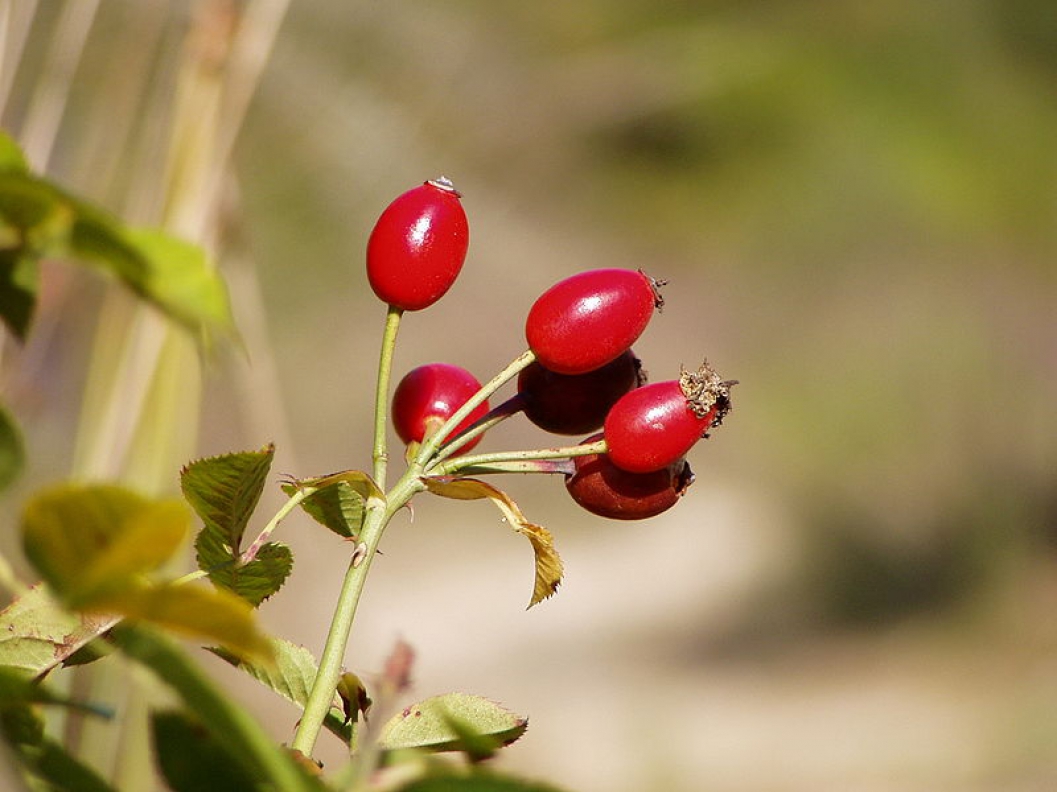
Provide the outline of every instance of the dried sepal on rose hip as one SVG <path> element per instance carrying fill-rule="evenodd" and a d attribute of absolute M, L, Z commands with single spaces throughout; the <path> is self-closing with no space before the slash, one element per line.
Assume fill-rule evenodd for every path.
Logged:
<path fill-rule="evenodd" d="M 650 384 L 627 393 L 611 409 L 604 422 L 604 434 L 612 463 L 627 472 L 646 473 L 661 469 L 684 456 L 709 429 L 718 426 L 731 408 L 730 389 L 737 381 L 723 381 L 707 362 L 695 371 L 683 371 L 679 379 Z"/>
<path fill-rule="evenodd" d="M 480 383 L 470 372 L 459 366 L 443 363 L 432 363 L 417 367 L 408 372 L 397 385 L 392 402 L 392 417 L 394 429 L 404 443 L 421 443 L 430 436 L 480 389 Z M 456 434 L 486 414 L 490 407 L 486 401 L 476 407 L 455 429 L 452 434 Z M 465 453 L 481 442 L 479 436 L 459 446 L 458 451 Z"/>
<path fill-rule="evenodd" d="M 367 248 L 367 272 L 370 285 L 379 298 L 392 306 L 409 311 L 421 310 L 433 304 L 447 292 L 457 278 L 465 260 L 469 241 L 468 221 L 460 201 L 460 195 L 448 179 L 442 177 L 427 182 L 400 195 L 382 212 L 369 237 Z"/>
<path fill-rule="evenodd" d="M 559 374 L 549 370 L 537 361 L 530 365 L 519 374 L 518 391 L 525 415 L 534 424 L 545 431 L 563 435 L 581 435 L 599 430 L 612 406 L 628 391 L 645 384 L 646 376 L 639 360 L 630 348 L 602 367 L 588 373 L 575 375 Z"/>
<path fill-rule="evenodd" d="M 611 519 L 628 520 L 646 519 L 667 511 L 679 501 L 693 482 L 694 477 L 689 465 L 684 458 L 680 458 L 661 469 L 646 473 L 632 473 L 616 467 L 605 453 L 573 457 L 574 473 L 566 476 L 565 486 L 570 495 L 577 504 L 593 514 Z M 598 434 L 586 439 L 584 443 L 594 442 L 603 436 Z"/>
<path fill-rule="evenodd" d="M 663 303 L 658 289 L 661 284 L 640 271 L 619 269 L 599 269 L 579 273 L 557 283 L 538 297 L 527 315 L 525 330 L 527 343 L 541 365 L 558 374 L 583 374 L 602 367 L 630 348 L 646 327 L 652 315 Z"/>

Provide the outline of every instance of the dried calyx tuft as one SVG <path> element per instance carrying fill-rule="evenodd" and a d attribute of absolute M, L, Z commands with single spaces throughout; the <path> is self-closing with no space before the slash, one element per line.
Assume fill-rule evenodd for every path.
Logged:
<path fill-rule="evenodd" d="M 738 384 L 738 380 L 722 380 L 716 371 L 706 361 L 695 371 L 681 369 L 679 381 L 680 387 L 687 399 L 689 407 L 698 418 L 705 418 L 712 412 L 711 429 L 719 426 L 727 413 L 731 411 L 730 388 L 734 385 Z"/>

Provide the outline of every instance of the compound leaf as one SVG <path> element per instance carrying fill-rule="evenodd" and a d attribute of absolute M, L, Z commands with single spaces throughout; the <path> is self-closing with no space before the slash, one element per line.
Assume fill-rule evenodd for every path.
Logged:
<path fill-rule="evenodd" d="M 216 585 L 234 593 L 256 607 L 279 590 L 292 570 L 293 558 L 290 549 L 281 543 L 270 542 L 259 547 L 254 558 L 246 563 L 226 557 L 210 546 L 211 534 L 203 530 L 196 545 L 200 565 L 204 563 L 208 565 L 210 580 Z"/>
<path fill-rule="evenodd" d="M 181 488 L 186 499 L 204 523 L 203 532 L 210 534 L 209 542 L 218 547 L 226 548 L 226 556 L 233 560 L 238 558 L 244 531 L 260 499 L 274 455 L 274 445 L 270 444 L 258 451 L 233 453 L 197 460 L 185 466 L 181 472 Z M 209 566 L 202 566 L 203 571 L 210 572 Z"/>

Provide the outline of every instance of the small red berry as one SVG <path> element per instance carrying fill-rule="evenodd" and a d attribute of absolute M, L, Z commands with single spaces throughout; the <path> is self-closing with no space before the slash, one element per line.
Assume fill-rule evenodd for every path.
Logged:
<path fill-rule="evenodd" d="M 468 222 L 457 192 L 450 181 L 442 177 L 425 183 L 399 196 L 382 212 L 371 233 L 367 247 L 367 273 L 371 287 L 381 300 L 403 310 L 414 311 L 428 307 L 441 298 L 453 284 L 463 266 L 469 242 Z"/>
<path fill-rule="evenodd" d="M 661 469 L 646 473 L 630 473 L 615 466 L 606 454 L 574 457 L 575 473 L 566 477 L 566 487 L 570 495 L 581 507 L 594 514 L 612 519 L 629 520 L 644 519 L 658 515 L 675 505 L 693 482 L 694 477 L 689 465 L 682 457 Z M 583 442 L 587 443 L 599 439 L 602 435 L 594 435 Z"/>
<path fill-rule="evenodd" d="M 662 469 L 685 455 L 710 427 L 718 426 L 730 408 L 730 388 L 735 381 L 721 381 L 717 373 L 706 363 L 696 372 L 684 371 L 679 380 L 654 383 L 629 392 L 618 401 L 610 411 L 604 423 L 604 433 L 610 458 L 613 464 L 628 472 L 643 473 Z"/>
<path fill-rule="evenodd" d="M 395 389 L 392 406 L 393 425 L 398 435 L 404 443 L 421 442 L 435 431 L 480 389 L 480 383 L 470 372 L 458 366 L 442 363 L 433 363 L 420 366 L 407 373 L 401 380 Z M 477 407 L 452 431 L 452 436 L 476 421 L 489 411 L 487 400 Z M 465 452 L 473 448 L 482 438 L 478 436 L 459 447 L 459 452 Z"/>
<path fill-rule="evenodd" d="M 596 369 L 613 360 L 632 345 L 646 327 L 655 309 L 661 306 L 657 283 L 640 271 L 617 269 L 600 269 L 580 273 L 560 281 L 541 295 L 532 306 L 526 320 L 526 337 L 530 348 L 544 367 L 559 374 L 582 374 Z"/>
<path fill-rule="evenodd" d="M 524 412 L 531 422 L 545 431 L 565 435 L 581 435 L 598 430 L 602 426 L 608 412 L 618 399 L 630 390 L 645 384 L 645 375 L 638 359 L 630 349 L 602 367 L 588 373 L 576 375 L 556 374 L 535 361 L 519 374 L 518 388 Z"/>

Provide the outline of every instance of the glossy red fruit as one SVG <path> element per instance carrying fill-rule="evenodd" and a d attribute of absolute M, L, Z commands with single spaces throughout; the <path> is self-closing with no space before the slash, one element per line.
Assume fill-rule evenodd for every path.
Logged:
<path fill-rule="evenodd" d="M 542 294 L 531 307 L 526 322 L 526 338 L 539 363 L 551 371 L 561 374 L 583 374 L 597 369 L 613 360 L 630 347 L 644 330 L 656 308 L 662 304 L 657 283 L 640 271 L 617 269 L 600 269 L 580 273 L 559 282 Z"/>
<path fill-rule="evenodd" d="M 630 473 L 615 466 L 606 454 L 574 457 L 575 473 L 566 477 L 566 488 L 570 495 L 581 507 L 594 514 L 611 519 L 630 520 L 644 519 L 658 515 L 675 505 L 693 482 L 694 477 L 687 460 L 680 458 L 662 469 L 646 473 Z M 599 434 L 587 439 L 584 443 L 594 442 L 603 436 Z"/>
<path fill-rule="evenodd" d="M 600 368 L 585 374 L 574 375 L 556 374 L 536 361 L 519 374 L 518 388 L 524 412 L 530 421 L 545 431 L 566 435 L 581 435 L 598 430 L 602 426 L 608 412 L 618 399 L 630 390 L 645 384 L 645 375 L 638 359 L 630 349 Z"/>
<path fill-rule="evenodd" d="M 420 442 L 433 433 L 480 389 L 480 383 L 470 372 L 458 366 L 442 363 L 432 363 L 414 368 L 402 378 L 393 394 L 392 417 L 395 430 L 404 443 Z M 488 412 L 489 408 L 487 401 L 477 407 L 456 427 L 453 436 Z M 465 452 L 477 445 L 481 438 L 477 437 L 459 447 L 459 452 Z"/>
<path fill-rule="evenodd" d="M 430 306 L 444 295 L 455 281 L 464 263 L 469 241 L 468 222 L 457 192 L 450 181 L 443 177 L 425 183 L 399 196 L 382 212 L 371 233 L 367 247 L 367 273 L 371 287 L 381 300 L 403 310 L 414 311 Z"/>
<path fill-rule="evenodd" d="M 662 469 L 684 456 L 710 428 L 718 425 L 730 409 L 730 388 L 735 382 L 722 380 L 707 363 L 695 372 L 684 371 L 679 380 L 654 383 L 629 392 L 614 405 L 605 420 L 604 431 L 609 456 L 613 464 L 628 472 L 645 473 Z"/>

